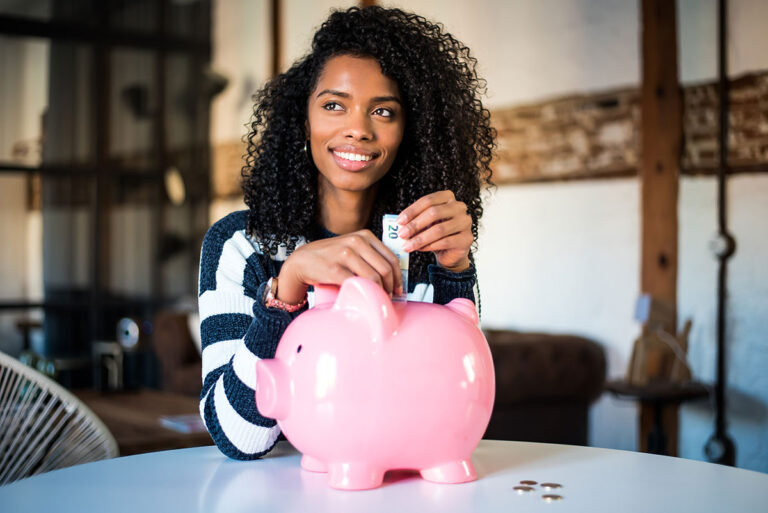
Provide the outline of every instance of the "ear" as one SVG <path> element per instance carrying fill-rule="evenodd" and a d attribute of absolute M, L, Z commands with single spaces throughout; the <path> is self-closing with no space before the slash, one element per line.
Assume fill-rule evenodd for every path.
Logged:
<path fill-rule="evenodd" d="M 398 327 L 399 320 L 394 307 L 389 297 L 379 285 L 367 279 L 358 277 L 354 277 L 346 279 L 342 285 L 333 308 L 337 310 L 343 310 L 355 312 L 361 316 L 368 324 L 371 336 L 371 342 L 380 343 L 391 337 Z"/>

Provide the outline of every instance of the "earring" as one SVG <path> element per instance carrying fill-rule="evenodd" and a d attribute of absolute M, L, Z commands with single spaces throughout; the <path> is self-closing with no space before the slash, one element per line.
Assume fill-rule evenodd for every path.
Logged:
<path fill-rule="evenodd" d="M 314 164 L 311 153 L 311 149 L 309 145 L 309 141 L 305 140 L 303 148 L 303 151 L 310 165 L 314 165 Z"/>

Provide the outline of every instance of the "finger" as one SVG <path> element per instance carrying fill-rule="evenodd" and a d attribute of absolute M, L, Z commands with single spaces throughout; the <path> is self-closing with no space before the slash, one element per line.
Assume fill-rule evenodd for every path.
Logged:
<path fill-rule="evenodd" d="M 457 206 L 456 202 L 451 203 L 445 203 L 438 205 L 433 205 L 422 212 L 404 226 L 400 228 L 397 233 L 403 239 L 408 240 L 420 232 L 439 222 L 455 217 L 461 212 L 461 208 Z"/>
<path fill-rule="evenodd" d="M 401 212 L 397 219 L 397 223 L 403 226 L 405 225 L 415 218 L 422 212 L 431 206 L 450 202 L 455 200 L 455 197 L 452 191 L 446 190 L 426 195 L 420 198 Z"/>
<path fill-rule="evenodd" d="M 431 206 L 423 211 L 399 230 L 398 233 L 403 239 L 410 239 L 423 230 L 439 222 L 467 215 L 466 205 L 462 202 L 455 201 Z"/>
<path fill-rule="evenodd" d="M 317 285 L 321 284 L 328 285 L 334 285 L 341 286 L 346 279 L 356 276 L 355 274 L 344 265 L 337 262 L 331 264 L 326 268 L 324 268 L 322 275 L 315 278 L 310 278 L 304 282 L 308 285 Z"/>
<path fill-rule="evenodd" d="M 455 217 L 440 220 L 429 225 L 424 229 L 413 236 L 404 244 L 403 249 L 408 252 L 415 251 L 425 251 L 424 247 L 440 239 L 465 231 L 471 232 L 472 219 L 467 215 Z"/>
<path fill-rule="evenodd" d="M 374 241 L 374 244 L 366 247 L 359 253 L 362 257 L 381 277 L 385 291 L 390 295 L 397 291 L 399 284 L 399 277 L 400 273 L 397 259 L 391 251 L 378 241 Z"/>
<path fill-rule="evenodd" d="M 427 245 L 421 248 L 419 251 L 430 252 L 452 250 L 460 250 L 468 252 L 474 239 L 471 233 L 462 232 L 438 240 Z"/>
<path fill-rule="evenodd" d="M 402 293 L 403 289 L 402 276 L 400 270 L 399 260 L 392 250 L 390 249 L 369 230 L 364 230 L 364 236 L 371 249 L 378 253 L 378 256 L 384 259 L 383 261 L 375 255 L 368 254 L 367 261 L 388 279 L 390 277 L 384 274 L 391 275 L 391 291 L 394 293 Z"/>
<path fill-rule="evenodd" d="M 391 250 L 378 240 L 374 248 L 386 262 L 387 270 L 391 274 L 392 280 L 392 294 L 399 294 L 403 293 L 402 275 L 400 269 L 400 264 L 398 258 L 392 250 Z"/>
<path fill-rule="evenodd" d="M 298 280 L 306 286 L 321 284 L 341 285 L 345 279 L 355 275 L 340 263 L 338 258 L 329 251 L 329 241 L 322 240 L 308 243 L 297 249 L 290 255 L 283 265 L 284 270 L 290 262 Z"/>
<path fill-rule="evenodd" d="M 341 257 L 344 265 L 357 276 L 371 280 L 386 290 L 388 294 L 391 294 L 392 286 L 392 274 L 390 269 L 389 274 L 389 280 L 384 276 L 388 267 L 386 260 L 368 245 L 366 248 L 355 248 L 349 247 L 344 249 Z M 382 274 L 377 268 L 377 265 L 385 270 Z M 381 261 L 386 263 L 382 266 Z M 370 261 L 375 262 L 372 265 Z"/>

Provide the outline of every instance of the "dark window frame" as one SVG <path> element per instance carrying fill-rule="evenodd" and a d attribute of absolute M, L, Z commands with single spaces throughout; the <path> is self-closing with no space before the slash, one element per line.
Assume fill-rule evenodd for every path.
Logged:
<path fill-rule="evenodd" d="M 13 174 L 52 176 L 83 175 L 91 181 L 89 208 L 92 221 L 90 229 L 92 266 L 89 300 L 65 303 L 53 301 L 0 300 L 0 314 L 11 311 L 43 308 L 43 312 L 67 310 L 87 311 L 90 319 L 89 341 L 98 340 L 103 316 L 109 307 L 153 312 L 173 299 L 163 297 L 160 263 L 156 254 L 152 259 L 152 296 L 147 299 L 111 299 L 104 285 L 102 264 L 108 256 L 105 215 L 110 209 L 108 189 L 110 181 L 126 176 L 149 183 L 155 197 L 152 210 L 152 236 L 158 248 L 162 236 L 163 210 L 165 203 L 163 173 L 169 163 L 169 149 L 166 145 L 165 132 L 168 107 L 166 99 L 166 58 L 171 54 L 189 56 L 190 68 L 199 69 L 210 62 L 212 53 L 211 34 L 212 0 L 202 0 L 198 6 L 202 11 L 205 28 L 191 37 L 174 34 L 169 22 L 170 0 L 154 0 L 153 5 L 157 22 L 155 32 L 141 32 L 110 27 L 113 11 L 122 4 L 115 0 L 90 0 L 88 12 L 98 21 L 91 24 L 72 21 L 42 20 L 13 15 L 0 14 L 0 36 L 72 42 L 85 45 L 92 49 L 92 84 L 96 109 L 94 116 L 94 157 L 88 165 L 53 165 L 44 163 L 39 166 L 22 165 L 12 162 L 0 162 L 0 175 Z M 146 169 L 132 169 L 109 162 L 109 101 L 110 51 L 115 48 L 141 49 L 150 51 L 156 64 L 154 88 L 157 92 L 158 111 L 152 122 L 156 164 Z M 190 150 L 201 157 L 194 160 L 196 167 L 189 172 L 196 177 L 211 177 L 207 159 L 209 140 L 201 141 L 191 140 Z M 210 185 L 203 187 L 197 201 L 207 205 L 210 199 Z M 201 119 L 199 109 L 195 109 L 195 118 L 191 124 L 209 124 L 209 115 Z M 201 240 L 205 232 L 191 221 L 195 240 Z M 200 94 L 201 83 L 194 82 L 192 86 L 196 95 Z M 191 217 L 195 216 L 195 209 L 190 207 Z"/>

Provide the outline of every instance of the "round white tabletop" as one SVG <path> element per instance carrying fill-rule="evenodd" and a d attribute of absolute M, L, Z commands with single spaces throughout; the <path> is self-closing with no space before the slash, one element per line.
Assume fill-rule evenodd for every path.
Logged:
<path fill-rule="evenodd" d="M 479 479 L 470 483 L 454 485 L 435 484 L 423 480 L 415 473 L 389 472 L 381 488 L 365 491 L 340 491 L 328 488 L 326 475 L 300 470 L 300 455 L 283 441 L 268 457 L 250 463 L 229 460 L 214 447 L 193 448 L 131 456 L 87 464 L 47 473 L 0 487 L 0 509 L 4 512 L 85 512 L 98 511 L 142 513 L 179 511 L 215 513 L 258 512 L 381 512 L 406 511 L 465 512 L 558 511 L 581 512 L 717 512 L 768 512 L 768 474 L 670 457 L 587 447 L 483 440 L 472 456 Z M 520 493 L 514 489 L 526 480 L 536 481 L 531 491 Z M 559 483 L 562 488 L 545 491 L 541 483 Z M 550 502 L 544 499 L 545 494 L 557 494 L 563 498 Z"/>

